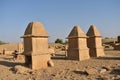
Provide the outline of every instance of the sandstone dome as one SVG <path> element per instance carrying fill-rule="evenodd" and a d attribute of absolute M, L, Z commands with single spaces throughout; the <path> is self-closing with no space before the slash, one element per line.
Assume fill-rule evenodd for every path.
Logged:
<path fill-rule="evenodd" d="M 26 29 L 23 37 L 31 36 L 42 37 L 48 37 L 48 34 L 45 29 L 42 23 L 38 22 L 30 22 L 27 27 Z"/>

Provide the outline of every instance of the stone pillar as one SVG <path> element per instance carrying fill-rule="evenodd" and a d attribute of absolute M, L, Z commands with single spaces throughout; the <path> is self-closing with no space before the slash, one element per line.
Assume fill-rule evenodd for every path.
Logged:
<path fill-rule="evenodd" d="M 90 58 L 91 57 L 95 57 L 104 56 L 105 54 L 104 55 L 104 50 L 102 44 L 102 37 L 98 30 L 97 29 L 95 25 L 91 25 L 87 33 L 87 35 L 89 38 L 87 40 L 87 45 L 89 49 Z"/>
<path fill-rule="evenodd" d="M 120 36 L 118 36 L 118 43 L 120 43 Z"/>
<path fill-rule="evenodd" d="M 23 52 L 23 44 L 22 43 L 18 43 L 18 52 L 21 53 Z"/>
<path fill-rule="evenodd" d="M 33 69 L 39 69 L 48 67 L 48 61 L 51 60 L 48 50 L 48 35 L 44 27 L 41 23 L 37 22 L 33 22 L 29 23 L 27 27 L 23 37 L 21 38 L 24 38 L 24 51 L 25 59 L 25 63 L 31 67 Z"/>
<path fill-rule="evenodd" d="M 87 37 L 84 33 L 80 28 L 79 26 L 74 26 L 74 27 L 70 33 L 68 37 L 68 47 L 67 58 L 71 60 L 80 60 L 78 61 L 89 59 L 89 49 L 87 47 L 86 39 Z"/>

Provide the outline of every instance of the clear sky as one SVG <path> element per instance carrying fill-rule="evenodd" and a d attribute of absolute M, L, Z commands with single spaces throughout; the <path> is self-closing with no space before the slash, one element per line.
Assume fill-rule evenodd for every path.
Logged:
<path fill-rule="evenodd" d="M 23 35 L 26 28 L 29 22 L 33 21 L 38 21 L 42 23 L 45 27 L 47 31 L 50 36 L 49 40 L 50 42 L 54 42 L 56 38 L 58 38 L 65 39 L 68 35 L 72 29 L 75 25 L 79 25 L 84 32 L 86 33 L 89 28 L 90 25 L 92 24 L 96 25 L 103 37 L 118 37 L 116 36 L 120 35 L 120 0 L 0 0 L 0 40 L 11 43 L 16 42 L 21 42 L 22 40 L 20 37 Z"/>

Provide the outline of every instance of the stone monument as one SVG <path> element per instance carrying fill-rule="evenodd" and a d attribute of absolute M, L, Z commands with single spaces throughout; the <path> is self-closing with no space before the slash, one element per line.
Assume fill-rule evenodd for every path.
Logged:
<path fill-rule="evenodd" d="M 74 27 L 70 33 L 68 37 L 68 45 L 67 58 L 71 60 L 80 60 L 78 61 L 89 59 L 89 49 L 87 47 L 87 42 L 86 44 L 87 40 L 86 42 L 87 37 L 84 33 L 79 26 L 74 26 Z"/>
<path fill-rule="evenodd" d="M 91 25 L 87 33 L 87 37 L 88 35 L 89 37 L 87 40 L 87 45 L 89 49 L 90 58 L 91 57 L 95 57 L 104 56 L 105 54 L 104 55 L 104 50 L 102 44 L 102 37 L 98 30 L 97 29 L 95 25 Z"/>
<path fill-rule="evenodd" d="M 118 43 L 120 43 L 120 36 L 118 36 L 118 37 L 117 40 L 118 38 Z"/>
<path fill-rule="evenodd" d="M 48 35 L 43 25 L 39 22 L 30 22 L 27 27 L 25 31 L 24 36 L 21 37 L 24 38 L 24 47 L 25 63 L 31 67 L 33 69 L 39 69 L 48 67 L 48 63 L 51 59 L 48 51 Z"/>

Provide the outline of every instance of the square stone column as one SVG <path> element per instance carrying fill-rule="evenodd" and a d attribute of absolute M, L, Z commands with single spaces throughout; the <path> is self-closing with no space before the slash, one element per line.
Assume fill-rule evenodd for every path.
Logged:
<path fill-rule="evenodd" d="M 87 40 L 87 45 L 89 49 L 90 58 L 91 57 L 95 57 L 104 56 L 105 54 L 104 53 L 104 49 L 102 45 L 102 36 L 101 35 L 97 29 L 95 25 L 91 25 L 87 33 L 87 35 L 89 38 Z"/>
<path fill-rule="evenodd" d="M 84 33 L 80 28 L 79 26 L 74 26 L 74 27 L 70 33 L 68 37 L 68 47 L 67 58 L 71 60 L 80 60 L 78 61 L 89 59 L 89 49 L 87 47 L 86 39 L 87 37 Z"/>
<path fill-rule="evenodd" d="M 27 65 L 33 69 L 37 69 L 46 68 L 48 67 L 48 61 L 51 60 L 50 57 L 50 55 L 48 51 L 48 35 L 44 27 L 41 23 L 37 22 L 33 22 L 29 23 L 27 27 L 23 37 L 21 38 L 24 38 L 24 48 L 25 62 Z"/>
<path fill-rule="evenodd" d="M 118 37 L 117 40 L 118 38 L 118 43 L 120 43 L 120 36 L 118 36 Z"/>

